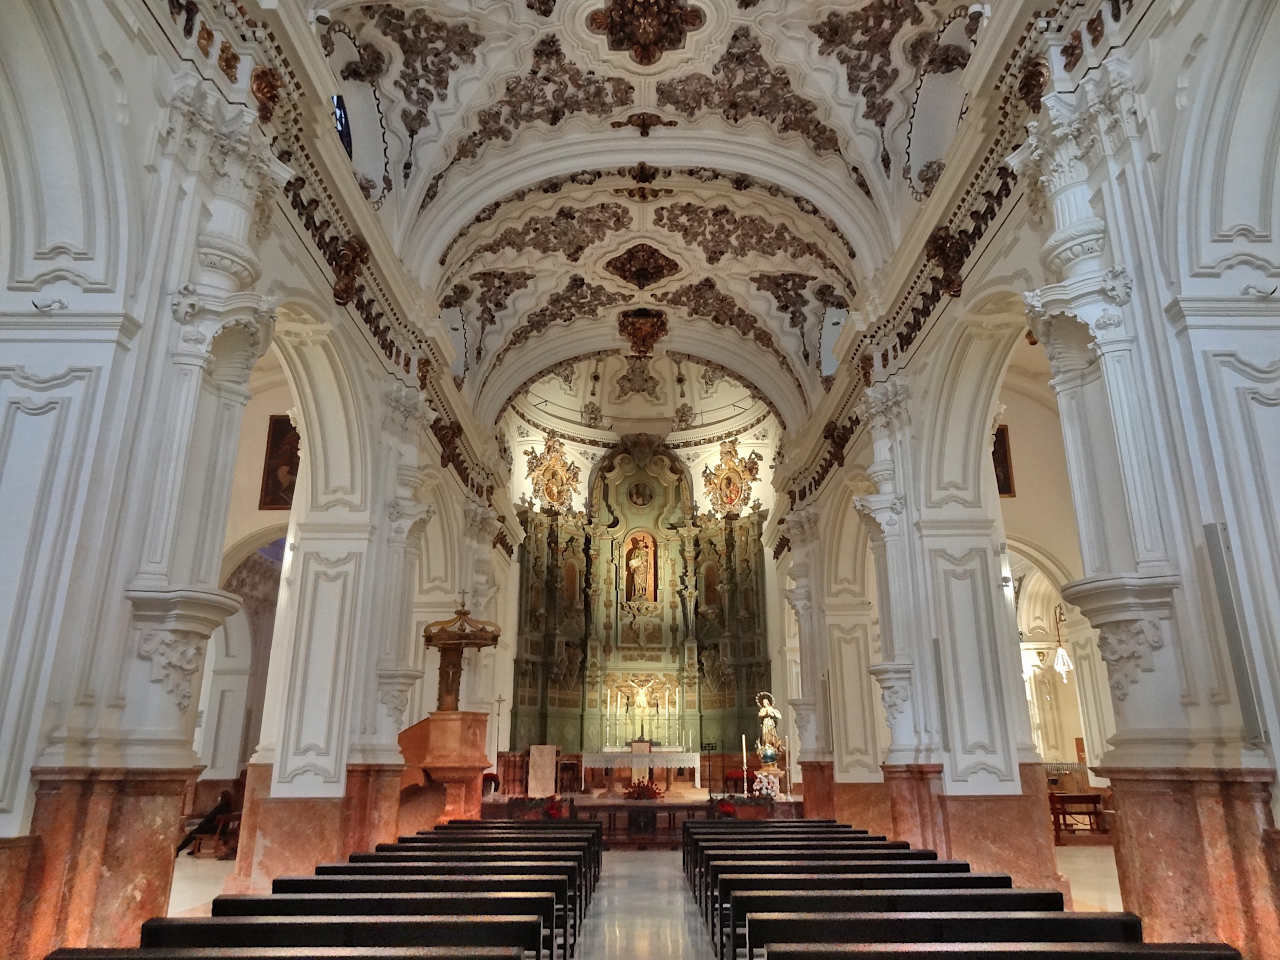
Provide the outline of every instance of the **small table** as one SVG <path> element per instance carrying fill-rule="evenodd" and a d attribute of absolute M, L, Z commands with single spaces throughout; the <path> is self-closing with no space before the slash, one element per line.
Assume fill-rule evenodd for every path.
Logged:
<path fill-rule="evenodd" d="M 1102 815 L 1102 795 L 1097 793 L 1079 794 L 1050 793 L 1049 798 L 1056 843 L 1060 842 L 1064 833 L 1072 834 L 1081 833 L 1106 834 L 1107 830 Z"/>

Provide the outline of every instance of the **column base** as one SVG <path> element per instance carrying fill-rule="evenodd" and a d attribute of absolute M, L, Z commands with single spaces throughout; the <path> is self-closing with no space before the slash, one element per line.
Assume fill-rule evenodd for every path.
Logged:
<path fill-rule="evenodd" d="M 5 890 L 10 890 L 25 859 L 24 887 L 18 908 L 6 897 L 6 914 L 14 913 L 18 929 L 9 955 L 39 960 L 56 947 L 137 947 L 142 922 L 167 911 L 175 851 L 181 832 L 184 803 L 191 793 L 199 769 L 39 768 L 32 772 L 37 786 L 30 839 L 5 845 Z"/>
<path fill-rule="evenodd" d="M 272 764 L 253 764 L 248 767 L 235 872 L 223 887 L 226 893 L 268 893 L 274 877 L 291 874 L 310 874 L 318 863 L 341 861 L 355 851 L 370 850 L 379 842 L 394 842 L 399 832 L 401 765 L 356 764 L 348 767 L 346 793 L 343 798 L 299 798 L 270 796 Z"/>
<path fill-rule="evenodd" d="M 1101 767 L 1095 772 L 1111 780 L 1116 814 L 1114 832 L 1117 865 L 1124 907 L 1142 915 L 1145 938 L 1154 941 L 1224 941 L 1238 948 L 1250 960 L 1280 958 L 1280 852 L 1270 806 L 1272 771 L 1251 769 Z"/>
<path fill-rule="evenodd" d="M 812 761 L 800 760 L 803 781 L 802 806 L 804 818 L 822 818 L 833 819 L 835 815 L 833 762 L 827 761 Z"/>

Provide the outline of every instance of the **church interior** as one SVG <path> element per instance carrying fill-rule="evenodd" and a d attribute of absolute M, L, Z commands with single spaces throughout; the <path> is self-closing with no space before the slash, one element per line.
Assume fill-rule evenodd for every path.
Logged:
<path fill-rule="evenodd" d="M 0 956 L 24 960 L 310 960 L 314 958 L 948 958 L 1280 960 L 1280 852 L 1275 745 L 1280 730 L 1280 0 L 6 0 L 0 13 L 0 545 Z"/>

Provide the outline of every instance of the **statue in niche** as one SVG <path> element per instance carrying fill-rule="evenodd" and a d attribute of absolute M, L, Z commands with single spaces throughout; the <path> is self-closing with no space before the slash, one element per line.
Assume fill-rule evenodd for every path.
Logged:
<path fill-rule="evenodd" d="M 656 545 L 648 534 L 636 534 L 630 538 L 625 557 L 626 571 L 625 598 L 627 602 L 656 600 Z"/>

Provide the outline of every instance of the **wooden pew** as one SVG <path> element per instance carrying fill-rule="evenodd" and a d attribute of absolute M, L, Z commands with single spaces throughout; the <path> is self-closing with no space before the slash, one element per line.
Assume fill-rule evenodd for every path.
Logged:
<path fill-rule="evenodd" d="M 818 913 L 834 911 L 854 913 L 906 913 L 938 911 L 985 911 L 998 912 L 1021 911 L 1063 911 L 1064 901 L 1061 892 L 1054 890 L 984 889 L 910 889 L 905 887 L 891 890 L 785 890 L 735 891 L 730 898 L 727 921 L 722 924 L 717 944 L 718 955 L 722 958 L 736 958 L 738 946 L 746 947 L 746 919 L 749 913 Z"/>
<path fill-rule="evenodd" d="M 586 851 L 570 849 L 530 849 L 518 846 L 498 848 L 475 848 L 442 850 L 434 852 L 427 850 L 382 850 L 371 853 L 355 853 L 348 858 L 352 864 L 364 863 L 381 865 L 443 862 L 496 861 L 500 864 L 503 857 L 510 857 L 522 861 L 573 862 L 576 867 L 576 890 L 582 910 L 589 904 L 592 892 Z"/>
<path fill-rule="evenodd" d="M 595 846 L 591 838 L 579 832 L 538 830 L 525 833 L 514 830 L 498 831 L 443 831 L 402 836 L 397 839 L 395 847 L 400 848 L 426 847 L 455 848 L 461 849 L 463 844 L 500 842 L 522 844 L 528 848 L 539 848 L 548 843 L 558 842 L 578 844 L 588 852 L 593 884 L 597 882 L 602 864 L 601 849 Z M 387 845 L 379 845 L 379 850 Z"/>
<path fill-rule="evenodd" d="M 415 947 L 283 947 L 135 948 L 61 948 L 49 954 L 45 960 L 522 960 L 524 951 L 519 947 Z"/>
<path fill-rule="evenodd" d="M 988 960 L 1004 958 L 1008 960 L 1240 960 L 1240 952 L 1224 944 L 1120 943 L 975 942 L 963 944 L 949 943 L 871 944 L 768 944 L 765 953 L 767 960 Z"/>
<path fill-rule="evenodd" d="M 141 947 L 229 947 L 416 946 L 425 945 L 459 947 L 516 946 L 533 953 L 540 960 L 543 956 L 542 919 L 539 915 L 491 916 L 390 916 L 377 914 L 364 916 L 322 917 L 232 917 L 151 919 L 142 924 Z"/>
<path fill-rule="evenodd" d="M 324 893 L 223 895 L 215 898 L 211 905 L 211 917 L 331 917 L 380 915 L 384 916 L 537 915 L 541 919 L 547 951 L 552 960 L 562 958 L 556 936 L 555 894 L 548 892 L 509 892 L 448 891 L 420 893 Z M 567 950 L 567 936 L 562 942 Z"/>
<path fill-rule="evenodd" d="M 316 867 L 316 876 L 410 876 L 462 876 L 491 871 L 506 874 L 538 874 L 553 873 L 565 876 L 568 884 L 573 911 L 579 923 L 585 912 L 581 884 L 581 869 L 576 861 L 539 858 L 503 861 L 469 857 L 456 861 L 442 855 L 438 858 L 395 862 L 366 862 L 321 864 Z"/>
<path fill-rule="evenodd" d="M 920 865 L 938 860 L 936 851 L 901 849 L 884 850 L 830 849 L 819 850 L 802 848 L 797 849 L 761 851 L 753 857 L 747 851 L 717 852 L 710 855 L 700 873 L 696 892 L 698 905 L 707 913 L 715 870 L 716 863 L 748 863 L 769 860 L 790 860 L 807 864 L 810 871 L 828 872 L 827 863 L 841 861 L 864 861 L 879 864 L 868 872 L 896 872 L 900 869 L 884 866 L 895 863 L 911 863 L 913 868 L 909 872 L 933 872 L 935 868 L 947 872 L 967 872 L 967 862 L 962 870 L 956 867 L 936 868 Z"/>
<path fill-rule="evenodd" d="M 550 873 L 510 874 L 484 875 L 469 874 L 441 876 L 339 875 L 290 876 L 275 878 L 271 891 L 278 894 L 351 893 L 399 894 L 412 893 L 486 891 L 538 892 L 551 893 L 555 899 L 558 924 L 568 950 L 572 952 L 578 931 L 567 875 Z"/>
<path fill-rule="evenodd" d="M 771 854 L 796 855 L 812 852 L 831 854 L 843 851 L 852 852 L 900 853 L 911 852 L 909 844 L 903 841 L 891 841 L 878 837 L 848 838 L 830 836 L 816 839 L 786 839 L 764 838 L 755 839 L 748 843 L 736 840 L 699 843 L 694 849 L 692 855 L 692 875 L 696 886 L 704 874 L 707 861 L 711 856 L 728 854 L 734 856 L 755 855 L 763 857 Z"/>
<path fill-rule="evenodd" d="M 743 872 L 719 874 L 712 900 L 712 937 L 717 938 L 732 896 L 736 892 L 775 890 L 823 891 L 828 890 L 949 889 L 1012 889 L 1012 877 L 1004 874 L 957 872 L 914 873 L 910 872 L 886 873 L 789 873 L 777 871 L 766 873 Z"/>
<path fill-rule="evenodd" d="M 751 831 L 725 830 L 706 835 L 687 836 L 682 846 L 682 865 L 688 882 L 692 885 L 695 876 L 693 867 L 698 851 L 705 845 L 716 843 L 738 843 L 746 850 L 762 840 L 786 840 L 794 842 L 820 841 L 828 837 L 855 840 L 878 840 L 882 842 L 886 839 L 882 836 L 875 838 L 863 831 L 855 831 L 849 828 L 827 827 L 804 830 L 767 830 Z"/>
<path fill-rule="evenodd" d="M 1140 918 L 1130 913 L 1083 913 L 1023 911 L 997 913 L 982 911 L 933 911 L 929 912 L 822 912 L 748 913 L 746 918 L 748 959 L 764 957 L 766 944 L 788 942 L 820 943 L 1005 942 L 1085 942 L 1142 943 Z"/>

